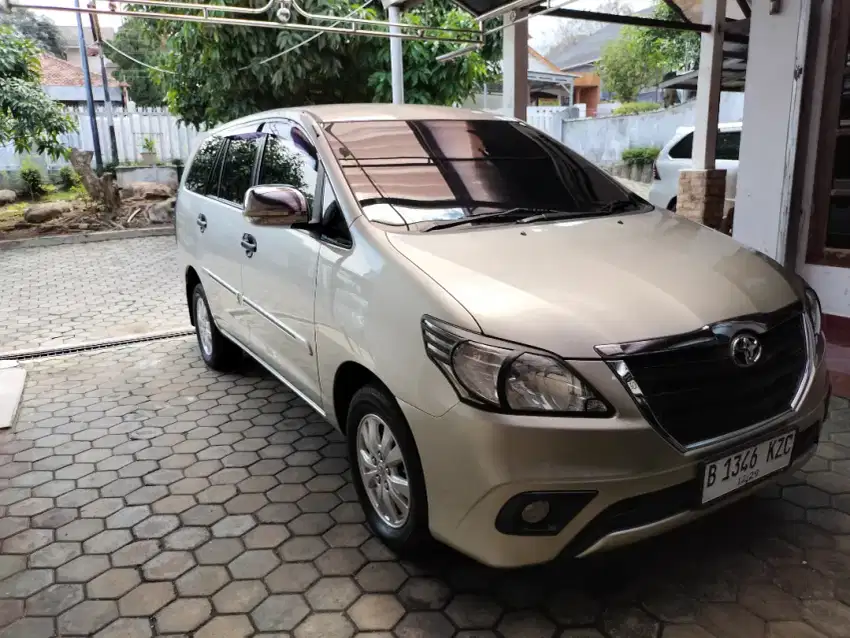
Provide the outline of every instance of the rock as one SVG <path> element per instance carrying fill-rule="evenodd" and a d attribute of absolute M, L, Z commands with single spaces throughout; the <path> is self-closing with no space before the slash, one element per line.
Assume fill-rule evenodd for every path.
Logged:
<path fill-rule="evenodd" d="M 163 201 L 153 203 L 148 206 L 146 214 L 151 223 L 167 223 L 172 220 L 176 199 L 175 197 L 171 197 Z"/>
<path fill-rule="evenodd" d="M 35 204 L 25 209 L 23 216 L 25 221 L 31 223 L 44 223 L 69 212 L 72 208 L 69 202 L 45 202 L 47 203 Z"/>
<path fill-rule="evenodd" d="M 15 191 L 4 189 L 0 191 L 0 205 L 4 205 L 14 203 L 17 198 Z"/>
<path fill-rule="evenodd" d="M 176 189 L 167 184 L 152 182 L 134 182 L 122 188 L 122 197 L 127 198 L 139 198 L 148 200 L 155 199 L 165 199 L 175 196 Z"/>

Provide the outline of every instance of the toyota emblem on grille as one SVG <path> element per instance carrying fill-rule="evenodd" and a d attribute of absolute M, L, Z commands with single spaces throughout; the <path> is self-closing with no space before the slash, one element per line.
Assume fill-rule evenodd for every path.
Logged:
<path fill-rule="evenodd" d="M 740 334 L 733 338 L 730 349 L 732 358 L 735 364 L 740 367 L 749 367 L 758 362 L 761 357 L 763 348 L 761 343 L 756 336 L 749 334 Z"/>

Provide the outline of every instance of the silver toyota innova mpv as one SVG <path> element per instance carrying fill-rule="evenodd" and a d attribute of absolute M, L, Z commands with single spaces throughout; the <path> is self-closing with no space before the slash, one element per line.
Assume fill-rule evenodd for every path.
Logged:
<path fill-rule="evenodd" d="M 230 368 L 247 352 L 347 437 L 353 482 L 373 533 L 396 552 L 411 551 L 434 537 L 490 566 L 511 567 L 546 562 L 560 555 L 583 556 L 658 534 L 740 499 L 771 480 L 801 467 L 814 454 L 830 394 L 818 297 L 799 277 L 729 237 L 650 205 L 568 148 L 523 122 L 481 112 L 429 106 L 342 105 L 264 112 L 211 130 L 188 164 L 177 197 L 176 227 L 189 310 L 203 360 L 215 370 Z"/>

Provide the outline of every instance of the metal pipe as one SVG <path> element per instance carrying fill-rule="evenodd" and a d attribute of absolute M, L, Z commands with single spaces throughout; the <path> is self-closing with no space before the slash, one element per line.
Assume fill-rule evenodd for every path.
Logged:
<path fill-rule="evenodd" d="M 415 29 L 422 33 L 401 33 L 394 35 L 388 32 L 371 29 L 334 27 L 293 23 L 280 23 L 256 20 L 229 18 L 205 18 L 200 15 L 170 14 L 166 13 L 100 9 L 96 8 L 81 8 L 46 5 L 30 4 L 19 2 L 10 2 L 10 6 L 45 11 L 58 11 L 101 14 L 164 20 L 170 20 L 196 23 L 283 29 L 318 32 L 328 32 L 360 36 L 368 36 L 389 38 L 393 37 L 405 40 L 431 41 L 444 43 L 467 44 L 475 41 L 468 37 L 430 36 L 426 34 L 432 28 L 416 25 L 402 25 L 406 28 Z M 336 16 L 336 20 L 345 21 Z"/>
<path fill-rule="evenodd" d="M 476 44 L 471 44 L 438 56 L 436 58 L 436 62 L 446 62 L 451 60 L 474 52 L 480 49 L 482 45 Z"/>
<path fill-rule="evenodd" d="M 236 7 L 224 5 L 178 2 L 172 2 L 168 0 L 144 0 L 141 2 L 134 2 L 132 3 L 147 6 L 159 6 L 180 9 L 211 11 L 217 11 L 226 13 L 249 14 L 255 15 L 264 13 L 272 8 L 280 0 L 270 0 L 263 6 L 258 8 Z"/>
<path fill-rule="evenodd" d="M 699 23 L 683 22 L 631 16 L 623 16 L 605 13 L 571 9 L 565 9 L 559 6 L 555 8 L 541 11 L 532 14 L 533 17 L 548 13 L 556 17 L 595 21 L 609 23 L 658 28 L 705 33 L 710 33 L 712 29 L 711 25 Z"/>
<path fill-rule="evenodd" d="M 390 53 L 392 97 L 393 104 L 404 104 L 404 82 L 403 61 L 402 40 L 394 36 L 396 36 L 401 33 L 400 24 L 400 10 L 398 5 L 391 5 L 388 9 L 388 14 L 391 23 L 389 30 L 393 36 L 390 42 Z M 297 6 L 297 3 L 293 1 L 293 5 Z"/>
<path fill-rule="evenodd" d="M 383 21 L 354 18 L 345 18 L 345 22 L 374 26 L 376 25 L 391 28 L 395 27 L 420 31 L 437 31 L 457 33 L 468 33 L 474 35 L 480 35 L 479 30 L 447 27 L 435 27 L 419 25 L 413 25 L 400 22 L 397 18 L 393 20 L 392 11 L 388 10 L 390 17 L 390 21 Z M 300 15 L 306 19 L 325 21 L 339 21 L 341 16 L 333 16 L 322 14 L 315 14 L 307 12 L 299 5 L 297 1 L 293 0 L 291 4 L 292 8 Z M 149 0 L 141 0 L 142 5 Z M 389 9 L 393 9 L 392 5 Z"/>
<path fill-rule="evenodd" d="M 79 0 L 74 0 L 75 8 L 77 9 L 76 18 L 79 44 L 81 56 L 81 63 L 88 111 L 90 121 L 95 160 L 95 166 L 98 174 L 102 173 L 103 167 L 101 149 L 92 89 L 90 72 L 88 62 L 88 56 L 79 5 Z"/>

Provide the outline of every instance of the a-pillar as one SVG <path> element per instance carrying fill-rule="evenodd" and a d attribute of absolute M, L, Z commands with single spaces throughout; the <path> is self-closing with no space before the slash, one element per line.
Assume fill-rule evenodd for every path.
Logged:
<path fill-rule="evenodd" d="M 723 39 L 726 9 L 726 0 L 704 0 L 702 23 L 712 25 L 712 32 L 702 34 L 695 111 L 695 127 L 693 143 L 693 169 L 680 171 L 676 213 L 713 228 L 721 228 L 724 214 L 726 171 L 716 168 L 715 160 L 721 86 Z"/>
<path fill-rule="evenodd" d="M 527 75 L 528 71 L 528 23 L 523 12 L 514 12 L 504 17 L 504 24 L 509 26 L 503 30 L 503 61 L 502 65 L 503 81 L 503 100 L 502 105 L 504 114 L 523 120 L 527 120 L 527 109 L 529 96 Z"/>

